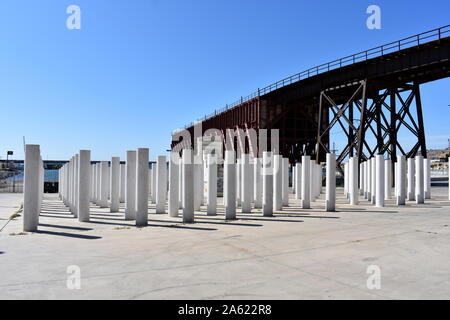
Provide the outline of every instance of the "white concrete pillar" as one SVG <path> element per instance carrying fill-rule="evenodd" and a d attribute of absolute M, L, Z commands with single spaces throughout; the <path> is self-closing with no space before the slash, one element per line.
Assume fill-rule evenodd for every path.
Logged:
<path fill-rule="evenodd" d="M 320 164 L 316 164 L 317 174 L 316 173 L 317 183 L 317 197 L 320 197 L 320 194 L 322 194 L 322 189 L 323 175 L 322 168 Z"/>
<path fill-rule="evenodd" d="M 289 159 L 287 158 L 282 158 L 282 206 L 288 206 L 289 202 Z"/>
<path fill-rule="evenodd" d="M 262 189 L 261 162 L 261 158 L 256 158 L 254 159 L 253 170 L 254 168 L 253 174 L 254 182 L 253 180 L 254 192 L 254 208 L 257 209 L 261 209 L 262 207 Z"/>
<path fill-rule="evenodd" d="M 183 188 L 183 170 L 182 161 L 180 157 L 178 168 L 178 183 L 179 188 L 178 190 L 179 202 L 179 206 L 180 210 L 182 208 Z"/>
<path fill-rule="evenodd" d="M 153 163 L 152 164 L 152 177 L 151 186 L 152 184 L 151 191 L 151 203 L 157 204 L 156 203 L 157 184 L 157 182 L 156 184 L 157 176 L 157 170 L 158 172 L 157 166 L 157 162 Z"/>
<path fill-rule="evenodd" d="M 385 197 L 384 192 L 384 169 L 385 171 L 384 164 L 384 156 L 382 155 L 376 155 L 376 207 L 384 207 L 384 201 Z"/>
<path fill-rule="evenodd" d="M 100 164 L 100 195 L 99 199 L 98 204 L 101 208 L 105 208 L 108 207 L 109 184 L 109 171 L 108 162 L 106 161 L 101 161 Z"/>
<path fill-rule="evenodd" d="M 282 180 L 283 172 L 282 168 L 283 164 L 282 165 L 283 160 L 281 155 L 275 154 L 273 157 L 274 168 L 272 169 L 274 170 L 273 175 L 273 210 L 275 211 L 282 210 Z"/>
<path fill-rule="evenodd" d="M 216 158 L 214 155 L 208 154 L 206 163 L 207 165 L 207 183 L 208 181 L 207 190 L 208 190 L 207 197 L 207 215 L 211 216 L 217 214 L 217 169 Z"/>
<path fill-rule="evenodd" d="M 199 211 L 201 210 L 201 206 L 203 194 L 203 177 L 202 173 L 203 169 L 203 163 L 200 159 L 202 158 L 197 156 L 194 164 L 193 164 L 194 186 L 195 190 L 194 195 L 194 209 L 195 211 Z"/>
<path fill-rule="evenodd" d="M 364 184 L 365 182 L 364 168 L 364 164 L 362 161 L 359 166 L 359 194 L 363 196 L 364 196 L 365 188 Z"/>
<path fill-rule="evenodd" d="M 90 166 L 90 175 L 89 173 L 90 179 L 90 202 L 93 202 L 94 200 L 94 196 L 95 188 L 94 190 L 95 182 L 94 169 L 94 165 L 90 163 L 89 168 Z"/>
<path fill-rule="evenodd" d="M 335 211 L 336 195 L 336 158 L 335 154 L 327 153 L 326 158 L 326 211 Z"/>
<path fill-rule="evenodd" d="M 423 165 L 424 163 L 423 158 L 420 154 L 415 157 L 415 183 L 416 183 L 415 187 L 415 191 L 416 195 L 415 196 L 417 205 L 418 204 L 423 204 L 424 202 L 424 169 Z"/>
<path fill-rule="evenodd" d="M 120 184 L 119 197 L 119 201 L 120 203 L 124 203 L 125 202 L 125 198 L 126 180 L 126 165 L 124 164 L 120 164 Z"/>
<path fill-rule="evenodd" d="M 358 181 L 358 158 L 356 157 L 350 157 L 348 165 L 348 170 L 349 176 L 348 180 L 349 186 L 349 190 L 350 204 L 353 205 L 358 205 L 359 203 Z"/>
<path fill-rule="evenodd" d="M 157 161 L 157 174 L 156 189 L 156 214 L 165 213 L 165 207 L 167 195 L 167 171 L 166 156 L 158 156 Z"/>
<path fill-rule="evenodd" d="M 310 178 L 309 182 L 310 186 L 310 200 L 311 202 L 315 202 L 317 194 L 317 171 L 315 165 L 315 160 L 310 159 Z"/>
<path fill-rule="evenodd" d="M 392 162 L 390 159 L 386 159 L 385 162 L 384 169 L 385 167 L 384 186 L 385 200 L 390 200 L 392 197 Z"/>
<path fill-rule="evenodd" d="M 78 218 L 78 203 L 79 197 L 78 199 L 79 187 L 79 154 L 76 154 L 74 158 L 74 199 L 73 214 L 75 218 Z"/>
<path fill-rule="evenodd" d="M 397 205 L 405 205 L 406 191 L 406 187 L 405 183 L 406 179 L 406 160 L 405 156 L 402 155 L 397 158 L 396 169 L 396 180 L 395 178 L 396 186 L 396 201 Z"/>
<path fill-rule="evenodd" d="M 149 178 L 148 177 L 149 184 L 149 188 L 148 186 L 149 192 L 149 202 L 151 203 L 152 187 L 152 170 L 150 167 L 148 170 L 148 174 Z"/>
<path fill-rule="evenodd" d="M 237 202 L 236 206 L 239 207 L 241 206 L 241 173 L 242 171 L 241 158 L 237 158 L 236 161 L 236 165 L 235 169 L 236 177 L 235 182 L 236 180 L 236 202 Z"/>
<path fill-rule="evenodd" d="M 248 154 L 244 154 L 242 157 L 242 163 L 241 161 L 242 169 L 242 193 L 241 198 L 242 204 L 242 213 L 250 213 L 251 211 L 251 202 L 252 196 L 250 186 L 254 182 L 251 180 L 251 176 L 250 173 L 253 169 L 250 163 L 250 158 Z"/>
<path fill-rule="evenodd" d="M 376 204 L 376 196 L 377 190 L 376 186 L 377 182 L 376 173 L 377 168 L 376 163 L 376 158 L 374 157 L 375 158 L 371 158 L 371 202 L 372 204 Z"/>
<path fill-rule="evenodd" d="M 111 196 L 110 201 L 110 212 L 114 213 L 119 211 L 120 199 L 120 158 L 118 157 L 112 157 L 111 161 L 110 176 L 110 192 Z"/>
<path fill-rule="evenodd" d="M 169 159 L 169 183 L 168 206 L 168 212 L 170 217 L 178 217 L 179 203 L 179 169 L 181 160 L 179 156 L 178 152 L 171 151 Z"/>
<path fill-rule="evenodd" d="M 301 166 L 302 166 L 300 162 L 298 162 L 295 167 L 295 198 L 299 200 L 300 198 L 301 200 L 301 193 L 302 175 L 301 177 L 302 171 Z"/>
<path fill-rule="evenodd" d="M 371 162 L 369 158 L 366 162 L 366 177 L 367 183 L 366 181 L 367 189 L 367 198 L 366 198 L 370 203 L 371 199 Z"/>
<path fill-rule="evenodd" d="M 99 165 L 100 164 L 96 163 L 92 165 L 94 166 L 94 198 L 93 203 L 98 204 L 99 196 Z"/>
<path fill-rule="evenodd" d="M 148 226 L 148 204 L 149 200 L 148 189 L 148 177 L 149 155 L 149 148 L 138 148 L 136 154 L 136 226 Z"/>
<path fill-rule="evenodd" d="M 293 195 L 294 194 L 295 195 L 296 193 L 295 189 L 296 185 L 295 178 L 296 180 L 296 165 L 295 163 L 292 167 L 292 178 L 291 183 L 292 181 L 292 185 L 291 190 Z"/>
<path fill-rule="evenodd" d="M 431 199 L 431 169 L 430 160 L 427 158 L 425 158 L 424 161 L 424 191 L 425 199 Z"/>
<path fill-rule="evenodd" d="M 40 173 L 39 192 L 38 211 L 39 215 L 40 214 L 42 206 L 43 195 L 44 191 L 44 167 L 42 159 L 42 157 L 40 157 L 40 166 L 39 164 Z"/>
<path fill-rule="evenodd" d="M 126 168 L 126 180 L 125 201 L 125 220 L 134 220 L 136 217 L 136 151 L 132 150 L 133 151 L 127 151 Z"/>
<path fill-rule="evenodd" d="M 408 158 L 407 161 L 407 200 L 412 201 L 416 200 L 415 199 L 415 183 L 414 179 L 415 171 L 414 158 Z"/>
<path fill-rule="evenodd" d="M 310 187 L 310 156 L 302 156 L 302 167 L 301 165 L 302 171 L 301 187 L 302 203 L 302 208 L 305 209 L 309 209 L 310 207 L 311 194 L 309 193 L 311 192 Z"/>
<path fill-rule="evenodd" d="M 225 219 L 230 220 L 236 219 L 236 196 L 237 192 L 236 187 L 236 175 L 235 152 L 232 150 L 225 150 L 224 173 L 223 175 L 224 183 L 223 182 L 224 193 Z"/>
<path fill-rule="evenodd" d="M 29 144 L 25 146 L 24 180 L 24 194 L 23 217 L 23 230 L 26 232 L 34 232 L 38 230 L 39 220 L 39 211 L 40 203 L 39 205 L 40 194 L 39 196 L 40 188 L 40 145 L 29 145 Z"/>
<path fill-rule="evenodd" d="M 183 177 L 183 223 L 194 223 L 194 184 L 192 150 L 190 149 L 184 149 L 182 155 Z"/>
<path fill-rule="evenodd" d="M 273 179 L 274 169 L 274 160 L 271 152 L 263 151 L 262 166 L 262 183 L 263 187 L 262 206 L 263 216 L 273 216 L 273 198 L 274 200 L 273 190 L 274 184 Z"/>
<path fill-rule="evenodd" d="M 78 206 L 77 210 L 78 214 L 78 220 L 81 222 L 88 222 L 90 218 L 90 190 L 91 184 L 90 173 L 91 169 L 90 160 L 90 150 L 80 150 L 79 154 L 78 169 Z"/>
<path fill-rule="evenodd" d="M 345 162 L 347 163 L 343 163 L 344 167 L 344 194 L 348 200 L 349 198 L 349 163 Z"/>

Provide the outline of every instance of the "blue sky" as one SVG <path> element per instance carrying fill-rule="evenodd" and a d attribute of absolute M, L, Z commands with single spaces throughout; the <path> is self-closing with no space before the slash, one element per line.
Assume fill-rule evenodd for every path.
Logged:
<path fill-rule="evenodd" d="M 93 160 L 109 159 L 112 155 L 124 158 L 126 150 L 149 146 L 152 160 L 170 146 L 170 132 L 266 85 L 315 65 L 427 30 L 449 24 L 450 1 L 446 0 L 426 1 L 271 1 L 199 0 L 195 1 L 153 0 L 28 0 L 1 0 L 0 5 L 0 115 L 0 155 L 4 160 L 7 150 L 15 150 L 15 158 L 23 158 L 22 136 L 26 136 L 26 142 L 40 144 L 44 159 L 64 159 L 82 149 L 91 149 Z M 422 86 L 422 95 L 428 146 L 435 148 L 446 147 L 450 131 L 450 78 Z M 382 30 L 369 30 L 366 26 L 366 8 L 372 4 L 380 5 L 382 12 Z M 67 30 L 66 25 L 66 7 L 76 3 L 81 9 L 81 30 Z"/>

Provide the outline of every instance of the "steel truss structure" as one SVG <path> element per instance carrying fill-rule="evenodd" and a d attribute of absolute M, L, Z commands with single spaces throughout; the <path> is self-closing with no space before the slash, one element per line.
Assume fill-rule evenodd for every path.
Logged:
<path fill-rule="evenodd" d="M 354 88 L 350 92 L 348 87 L 342 88 L 332 88 L 321 91 L 319 101 L 319 121 L 330 114 L 330 120 L 325 127 L 318 126 L 316 153 L 316 160 L 321 159 L 321 152 L 330 152 L 330 145 L 326 142 L 333 127 L 339 126 L 347 138 L 347 143 L 337 159 L 337 163 L 342 163 L 345 158 L 356 156 L 360 162 L 372 157 L 377 154 L 387 154 L 392 160 L 396 161 L 398 151 L 408 157 L 412 157 L 419 153 L 426 158 L 427 154 L 424 128 L 422 107 L 419 84 L 415 82 L 392 85 L 388 84 L 385 89 L 379 89 L 383 85 L 376 81 L 369 81 L 365 79 L 350 88 Z M 415 140 L 414 144 L 409 150 L 400 144 L 398 137 L 401 130 L 411 133 Z M 346 97 L 345 102 L 337 103 L 336 99 L 342 101 Z"/>

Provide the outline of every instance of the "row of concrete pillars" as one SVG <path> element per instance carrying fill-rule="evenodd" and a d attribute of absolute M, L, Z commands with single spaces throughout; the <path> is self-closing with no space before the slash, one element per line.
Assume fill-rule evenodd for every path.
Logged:
<path fill-rule="evenodd" d="M 383 155 L 378 155 L 360 164 L 358 169 L 357 158 L 350 158 L 349 162 L 344 164 L 344 193 L 347 197 L 351 205 L 358 205 L 361 196 L 362 197 L 378 207 L 384 207 L 385 200 L 390 200 L 394 195 L 397 205 L 405 205 L 406 200 L 414 201 L 418 204 L 424 203 L 425 199 L 431 199 L 431 169 L 429 159 L 425 159 L 420 155 L 408 159 L 404 156 L 399 156 L 395 163 L 388 159 L 384 159 Z"/>
<path fill-rule="evenodd" d="M 81 222 L 89 221 L 91 203 L 104 208 L 109 207 L 110 212 L 118 212 L 120 203 L 125 203 L 125 220 L 135 220 L 137 226 L 144 226 L 148 224 L 149 203 L 156 203 L 156 213 L 166 213 L 166 203 L 168 214 L 172 217 L 178 217 L 181 211 L 183 222 L 188 223 L 194 222 L 194 212 L 200 210 L 201 205 L 206 205 L 207 215 L 217 215 L 218 159 L 212 154 L 194 155 L 190 149 L 183 150 L 182 157 L 176 152 L 170 152 L 168 166 L 166 156 L 158 156 L 157 161 L 149 169 L 149 148 L 127 151 L 127 161 L 121 164 L 119 157 L 113 157 L 110 162 L 106 161 L 91 163 L 90 150 L 82 150 L 71 158 L 59 171 L 59 195 L 64 203 Z M 269 216 L 289 205 L 289 192 L 293 192 L 300 201 L 302 209 L 309 209 L 322 192 L 323 168 L 308 156 L 302 156 L 302 162 L 292 166 L 292 184 L 290 184 L 288 159 L 270 152 L 263 152 L 263 158 L 253 158 L 246 154 L 237 159 L 235 151 L 225 151 L 225 160 L 223 164 L 223 205 L 225 209 L 225 219 L 229 220 L 236 219 L 237 208 L 241 208 L 241 213 L 250 213 L 255 209 L 261 210 L 263 216 Z M 351 205 L 357 205 L 362 197 L 379 207 L 383 207 L 385 199 L 391 199 L 394 186 L 396 200 L 398 205 L 404 205 L 406 200 L 415 200 L 418 204 L 431 197 L 430 161 L 419 156 L 410 160 L 401 155 L 395 164 L 379 155 L 358 165 L 357 158 L 350 158 L 348 163 L 344 163 L 344 192 Z M 37 231 L 43 188 L 43 168 L 38 145 L 27 145 L 25 151 L 24 231 Z M 325 211 L 332 211 L 336 210 L 336 158 L 334 154 L 326 154 L 325 193 Z"/>

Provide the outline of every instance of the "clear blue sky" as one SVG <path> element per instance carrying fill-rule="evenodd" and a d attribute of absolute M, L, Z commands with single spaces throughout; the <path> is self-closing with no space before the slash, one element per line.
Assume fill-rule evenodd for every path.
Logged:
<path fill-rule="evenodd" d="M 152 160 L 159 154 L 164 154 L 169 145 L 171 131 L 262 87 L 280 79 L 318 64 L 450 23 L 450 0 L 422 1 L 362 1 L 317 1 L 199 0 L 195 1 L 153 0 L 28 0 L 2 0 L 0 4 L 0 155 L 4 160 L 7 150 L 15 150 L 15 158 L 23 158 L 22 136 L 26 136 L 26 142 L 40 144 L 44 159 L 64 159 L 81 149 L 90 148 L 94 160 L 108 159 L 112 156 L 125 157 L 125 150 L 150 146 Z M 422 86 L 422 93 L 428 146 L 435 148 L 445 147 L 450 133 L 450 78 Z M 366 29 L 366 8 L 371 4 L 380 5 L 382 12 L 382 30 Z M 71 3 L 81 7 L 81 30 L 67 30 L 66 25 L 66 9 Z"/>

